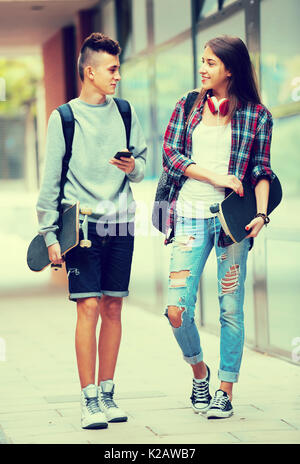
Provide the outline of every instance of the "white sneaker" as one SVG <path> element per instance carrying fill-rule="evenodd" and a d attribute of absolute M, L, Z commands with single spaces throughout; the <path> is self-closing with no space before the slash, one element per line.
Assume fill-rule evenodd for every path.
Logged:
<path fill-rule="evenodd" d="M 205 414 L 210 407 L 210 403 L 212 398 L 209 392 L 210 370 L 208 366 L 206 366 L 207 370 L 207 374 L 206 378 L 201 381 L 196 382 L 193 378 L 193 387 L 192 394 L 190 398 L 192 403 L 192 407 L 195 413 Z"/>
<path fill-rule="evenodd" d="M 99 407 L 98 400 L 98 390 L 96 385 L 90 384 L 81 391 L 81 425 L 83 429 L 96 429 L 107 428 L 108 426 L 105 415 L 101 411 Z"/>
<path fill-rule="evenodd" d="M 216 391 L 216 392 L 209 409 L 207 413 L 207 418 L 210 419 L 226 418 L 231 416 L 233 413 L 233 408 L 228 395 L 227 393 L 220 389 Z"/>
<path fill-rule="evenodd" d="M 125 422 L 128 418 L 125 412 L 120 409 L 113 400 L 114 388 L 114 384 L 112 380 L 101 381 L 98 388 L 99 406 L 101 410 L 105 415 L 109 423 L 110 422 Z"/>

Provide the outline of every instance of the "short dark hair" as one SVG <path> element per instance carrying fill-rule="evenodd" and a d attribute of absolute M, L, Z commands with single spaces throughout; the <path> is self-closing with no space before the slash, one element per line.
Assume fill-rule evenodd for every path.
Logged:
<path fill-rule="evenodd" d="M 120 46 L 118 42 L 103 34 L 98 32 L 94 32 L 84 40 L 80 52 L 78 60 L 78 70 L 80 78 L 83 82 L 84 78 L 84 67 L 88 65 L 88 62 L 92 52 L 105 52 L 111 55 L 118 55 L 122 52 Z"/>

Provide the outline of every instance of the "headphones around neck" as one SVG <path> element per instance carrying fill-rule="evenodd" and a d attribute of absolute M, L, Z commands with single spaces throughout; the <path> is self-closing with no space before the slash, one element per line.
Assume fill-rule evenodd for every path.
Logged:
<path fill-rule="evenodd" d="M 225 116 L 228 112 L 229 106 L 229 99 L 225 98 L 224 98 L 219 101 L 217 99 L 215 96 L 209 96 L 207 97 L 208 105 L 210 110 L 214 115 L 217 111 L 221 116 Z"/>

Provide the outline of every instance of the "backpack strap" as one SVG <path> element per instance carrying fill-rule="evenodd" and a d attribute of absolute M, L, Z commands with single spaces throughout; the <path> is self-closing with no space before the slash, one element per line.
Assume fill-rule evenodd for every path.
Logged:
<path fill-rule="evenodd" d="M 131 112 L 131 108 L 129 102 L 126 100 L 118 98 L 114 98 L 114 100 L 122 117 L 124 124 L 126 132 L 127 149 L 129 150 L 130 142 L 131 122 L 132 117 Z"/>
<path fill-rule="evenodd" d="M 73 141 L 75 124 L 74 120 L 74 116 L 73 112 L 69 103 L 66 103 L 57 107 L 57 109 L 61 118 L 62 126 L 65 142 L 65 148 L 66 146 L 65 154 L 62 161 L 62 171 L 60 185 L 60 191 L 58 201 L 58 206 L 60 214 L 58 222 L 60 224 L 62 211 L 61 203 L 63 196 L 64 186 L 66 181 L 69 164 L 72 154 L 72 145 Z M 117 98 L 114 98 L 114 100 L 122 117 L 126 132 L 127 147 L 129 151 L 131 124 L 132 115 L 131 114 L 131 108 L 129 102 L 125 100 Z"/>
<path fill-rule="evenodd" d="M 188 118 L 191 110 L 195 102 L 197 97 L 198 97 L 199 93 L 198 91 L 193 91 L 188 93 L 186 100 L 184 104 L 184 118 L 185 122 L 184 127 L 184 148 L 186 144 L 186 131 L 188 123 Z"/>
<path fill-rule="evenodd" d="M 195 102 L 197 97 L 198 97 L 199 93 L 198 91 L 193 91 L 188 93 L 186 100 L 184 104 L 184 116 L 187 124 L 187 119 L 192 108 Z"/>
<path fill-rule="evenodd" d="M 61 118 L 62 126 L 65 142 L 65 154 L 62 161 L 62 171 L 60 185 L 60 191 L 58 201 L 58 206 L 60 214 L 59 222 L 60 221 L 62 212 L 61 202 L 63 197 L 64 186 L 66 181 L 69 164 L 70 159 L 72 155 L 72 147 L 74 132 L 75 123 L 74 120 L 74 115 L 70 105 L 66 103 L 57 108 Z"/>

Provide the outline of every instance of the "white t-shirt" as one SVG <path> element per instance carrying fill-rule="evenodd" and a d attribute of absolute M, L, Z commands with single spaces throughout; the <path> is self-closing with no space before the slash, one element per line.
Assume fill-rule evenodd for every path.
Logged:
<path fill-rule="evenodd" d="M 201 121 L 192 133 L 192 159 L 198 166 L 212 171 L 218 174 L 227 175 L 231 149 L 231 124 L 216 126 L 207 126 Z M 179 216 L 190 217 L 207 218 L 215 216 L 210 212 L 209 208 L 213 203 L 220 202 L 224 199 L 224 187 L 215 187 L 211 184 L 207 182 L 188 178 L 181 188 L 177 202 L 177 213 Z"/>

